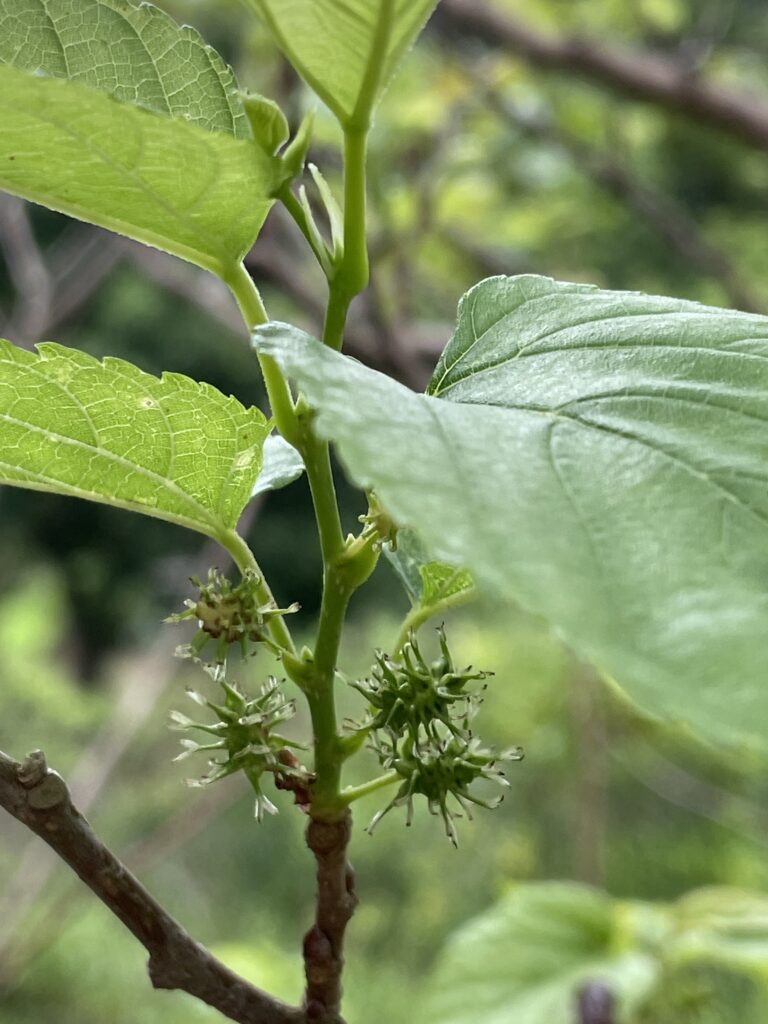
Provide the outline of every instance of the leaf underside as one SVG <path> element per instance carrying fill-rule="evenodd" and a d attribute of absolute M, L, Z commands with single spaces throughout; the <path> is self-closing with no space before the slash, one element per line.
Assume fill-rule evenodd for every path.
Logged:
<path fill-rule="evenodd" d="M 249 0 L 272 31 L 277 43 L 312 88 L 343 124 L 347 124 L 357 112 L 366 118 L 371 110 L 357 111 L 370 59 L 377 46 L 385 45 L 386 50 L 376 95 L 371 98 L 373 104 L 379 98 L 406 51 L 413 43 L 437 4 L 436 0 L 366 0 Z M 389 30 L 382 42 L 376 35 L 382 9 L 392 6 Z"/>
<path fill-rule="evenodd" d="M 139 6 L 124 0 L 0 0 L 0 61 L 40 75 L 62 78 L 106 92 L 122 102 L 138 105 L 170 117 L 179 117 L 203 129 L 231 134 L 239 138 L 251 138 L 251 132 L 233 74 L 218 54 L 190 26 L 180 26 L 156 6 L 144 3 Z"/>
<path fill-rule="evenodd" d="M 458 327 L 439 364 L 428 395 L 418 395 L 282 324 L 258 331 L 262 351 L 274 356 L 319 410 L 318 430 L 335 441 L 354 481 L 375 489 L 393 518 L 416 529 L 436 558 L 469 568 L 478 581 L 549 619 L 575 648 L 616 679 L 650 713 L 690 725 L 712 740 L 766 750 L 768 633 L 768 318 L 634 293 L 616 293 L 529 276 L 490 279 L 470 291 L 460 305 Z"/>
<path fill-rule="evenodd" d="M 88 221 L 173 253 L 225 277 L 250 248 L 268 212 L 275 182 L 273 162 L 252 142 L 204 130 L 182 120 L 163 117 L 83 85 L 54 78 L 41 78 L 4 64 L 0 70 L 0 188 L 82 220 Z"/>
<path fill-rule="evenodd" d="M 252 493 L 253 497 L 271 490 L 279 490 L 289 485 L 302 475 L 305 469 L 303 461 L 297 450 L 279 435 L 275 434 L 266 438 L 263 450 L 263 463 L 262 468 L 255 482 Z"/>
<path fill-rule="evenodd" d="M 101 362 L 88 355 L 51 343 L 41 344 L 36 355 L 0 339 L 0 483 L 80 497 L 152 515 L 217 538 L 234 528 L 250 495 L 262 464 L 262 447 L 271 427 L 259 410 L 245 407 L 211 387 L 174 373 L 159 379 L 122 360 L 108 358 Z"/>

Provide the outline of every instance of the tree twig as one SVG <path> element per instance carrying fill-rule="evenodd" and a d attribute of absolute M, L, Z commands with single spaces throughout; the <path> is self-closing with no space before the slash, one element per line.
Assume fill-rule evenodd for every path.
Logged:
<path fill-rule="evenodd" d="M 301 1024 L 306 1019 L 302 1010 L 286 1005 L 234 973 L 188 935 L 98 838 L 72 802 L 65 782 L 57 773 L 49 770 L 41 752 L 36 752 L 20 763 L 0 752 L 0 806 L 44 840 L 76 873 L 91 890 L 134 935 L 149 953 L 148 970 L 153 986 L 158 989 L 180 989 L 198 998 L 240 1024 Z"/>
<path fill-rule="evenodd" d="M 308 825 L 306 840 L 317 862 L 317 901 L 315 922 L 304 937 L 304 951 L 306 982 L 305 1009 L 308 1024 L 344 1024 L 340 1014 L 344 932 L 357 903 L 354 887 L 354 873 L 346 858 L 351 830 L 351 815 L 348 810 L 342 819 L 333 821 L 313 819 Z"/>
<path fill-rule="evenodd" d="M 654 104 L 727 133 L 763 150 L 768 150 L 768 102 L 764 95 L 754 95 L 706 80 L 694 74 L 684 64 L 655 53 L 637 53 L 618 46 L 607 47 L 587 38 L 558 36 L 540 32 L 524 22 L 482 0 L 443 0 L 436 14 L 435 23 L 479 39 L 491 47 L 509 50 L 534 66 L 570 72 L 598 82 L 626 96 Z"/>

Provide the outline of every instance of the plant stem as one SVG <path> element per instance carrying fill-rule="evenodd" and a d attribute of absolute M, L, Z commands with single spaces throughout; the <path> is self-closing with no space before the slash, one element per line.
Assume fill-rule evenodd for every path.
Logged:
<path fill-rule="evenodd" d="M 396 782 L 402 778 L 397 771 L 391 770 L 383 775 L 360 785 L 353 787 L 347 787 L 341 791 L 341 797 L 346 804 L 350 804 L 355 801 L 371 794 Z"/>
<path fill-rule="evenodd" d="M 416 631 L 426 622 L 444 611 L 461 606 L 478 596 L 475 588 L 471 587 L 451 595 L 429 606 L 415 605 L 407 615 L 404 620 L 394 645 L 392 656 L 395 657 L 400 654 L 412 631 Z"/>
<path fill-rule="evenodd" d="M 234 529 L 219 536 L 219 541 L 231 555 L 241 573 L 251 570 L 258 581 L 256 585 L 256 594 L 261 604 L 277 607 L 275 599 L 263 573 L 254 555 L 246 541 Z M 282 616 L 270 617 L 268 625 L 273 638 L 278 645 L 291 653 L 295 653 L 295 648 L 290 631 Z"/>
<path fill-rule="evenodd" d="M 272 357 L 259 354 L 258 357 L 262 372 L 272 413 L 278 430 L 289 443 L 294 443 L 296 431 L 296 418 L 293 399 L 287 382 Z M 268 323 L 269 318 L 258 290 L 250 275 L 243 264 L 239 264 L 225 279 L 237 302 L 247 328 L 251 332 L 258 326 Z"/>
<path fill-rule="evenodd" d="M 339 277 L 343 292 L 349 301 L 367 286 L 369 278 L 369 268 L 367 244 L 366 167 L 368 129 L 346 128 L 344 135 L 344 260 Z"/>

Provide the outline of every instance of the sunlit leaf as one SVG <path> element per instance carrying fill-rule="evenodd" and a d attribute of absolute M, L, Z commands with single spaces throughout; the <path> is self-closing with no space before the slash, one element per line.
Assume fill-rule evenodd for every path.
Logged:
<path fill-rule="evenodd" d="M 42 78 L 6 65 L 0 67 L 0 188 L 41 204 L 161 248 L 226 277 L 253 244 L 269 209 L 276 176 L 273 161 L 255 142 L 204 130 L 182 120 L 165 117 L 113 98 L 87 86 L 58 79 Z"/>
<path fill-rule="evenodd" d="M 40 75 L 63 78 L 106 92 L 116 99 L 184 120 L 206 129 L 248 138 L 252 135 L 232 72 L 220 57 L 190 26 L 179 26 L 167 14 L 149 3 L 138 5 L 123 0 L 0 0 L 0 61 Z"/>
<path fill-rule="evenodd" d="M 652 714 L 691 725 L 716 741 L 767 749 L 768 703 L 765 675 L 768 650 L 768 319 L 671 299 L 612 292 L 527 276 L 489 279 L 470 291 L 461 304 L 457 331 L 440 362 L 428 396 L 420 395 L 284 326 L 273 325 L 260 332 L 262 350 L 275 356 L 319 410 L 318 429 L 336 442 L 355 482 L 374 488 L 393 518 L 416 529 L 436 558 L 469 568 L 478 581 L 549 619 L 578 650 L 620 681 L 632 698 Z"/>
<path fill-rule="evenodd" d="M 329 106 L 344 125 L 367 123 L 371 111 L 407 49 L 411 46 L 437 4 L 437 0 L 249 0 L 271 30 L 278 44 L 294 66 L 323 101 Z"/>
<path fill-rule="evenodd" d="M 155 516 L 218 538 L 235 526 L 252 490 L 262 464 L 262 447 L 271 427 L 262 413 L 218 392 L 215 388 L 176 374 L 165 374 L 160 380 L 119 359 L 108 358 L 101 362 L 86 354 L 49 343 L 40 345 L 36 355 L 0 340 L 0 483 L 89 499 Z"/>

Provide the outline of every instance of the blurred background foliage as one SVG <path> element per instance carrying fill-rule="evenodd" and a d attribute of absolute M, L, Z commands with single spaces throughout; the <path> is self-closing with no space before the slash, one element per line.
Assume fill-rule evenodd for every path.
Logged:
<path fill-rule="evenodd" d="M 349 351 L 415 387 L 422 387 L 451 330 L 457 299 L 475 281 L 490 274 L 530 272 L 768 312 L 768 146 L 674 104 L 637 100 L 584 72 L 583 48 L 642 57 L 651 75 L 653 53 L 674 70 L 681 97 L 692 84 L 744 92 L 746 105 L 768 113 L 768 14 L 764 0 L 498 0 L 492 11 L 547 40 L 581 39 L 573 60 L 547 70 L 499 35 L 478 33 L 465 16 L 470 4 L 446 0 L 390 89 L 378 115 L 370 153 L 372 284 L 353 309 Z M 184 629 L 158 625 L 190 592 L 185 578 L 223 560 L 221 553 L 171 525 L 70 499 L 5 488 L 0 496 L 0 651 L 0 746 L 16 757 L 40 745 L 67 778 L 98 831 L 198 938 L 259 983 L 295 1000 L 301 989 L 299 946 L 312 896 L 312 872 L 301 834 L 304 822 L 281 793 L 279 818 L 252 825 L 251 799 L 237 778 L 206 792 L 182 788 L 190 764 L 172 765 L 177 740 L 166 729 L 168 709 L 184 706 L 184 684 L 202 682 L 171 657 Z M 397 813 L 386 817 L 371 839 L 361 829 L 380 804 L 374 796 L 359 805 L 353 853 L 362 900 L 349 932 L 347 1011 L 351 1024 L 421 1020 L 424 988 L 448 935 L 526 882 L 560 878 L 597 885 L 618 900 L 670 901 L 697 887 L 726 885 L 768 891 L 766 768 L 706 749 L 684 731 L 640 719 L 568 653 L 544 625 L 517 611 L 482 605 L 452 616 L 447 625 L 458 659 L 495 672 L 478 725 L 489 743 L 524 745 L 528 758 L 511 770 L 511 790 L 500 810 L 463 824 L 458 853 L 422 808 L 409 835 Z M 168 369 L 204 379 L 248 402 L 264 403 L 235 308 L 219 283 L 170 258 L 5 197 L 0 206 L 0 333 L 25 346 L 47 337 L 102 355 L 124 356 L 152 373 Z M 144 975 L 143 952 L 112 918 L 7 817 L 0 824 L 0 1024 L 155 1024 L 220 1019 L 184 996 L 152 993 Z M 317 611 L 320 564 L 305 484 L 299 481 L 251 509 L 250 540 L 282 603 L 301 601 L 300 629 L 309 634 Z M 765 968 L 746 974 L 714 956 L 704 966 L 695 959 L 669 969 L 659 996 L 636 1019 L 657 1024 L 759 1024 L 766 1019 Z M 243 86 L 278 99 L 294 125 L 312 101 L 254 19 L 229 0 L 170 0 L 162 6 L 193 25 L 234 64 Z M 276 208 L 248 261 L 272 316 L 318 330 L 323 283 L 291 222 Z M 385 564 L 354 608 L 343 664 L 350 677 L 369 671 L 373 647 L 390 645 L 406 602 Z M 338 191 L 340 165 L 334 121 L 320 109 L 311 156 Z M 358 495 L 341 487 L 348 527 L 363 508 Z M 264 657 L 242 671 L 254 686 L 271 668 Z M 511 1012 L 492 1021 L 525 1024 L 528 1018 Z M 347 712 L 360 716 L 360 701 L 349 695 Z"/>

